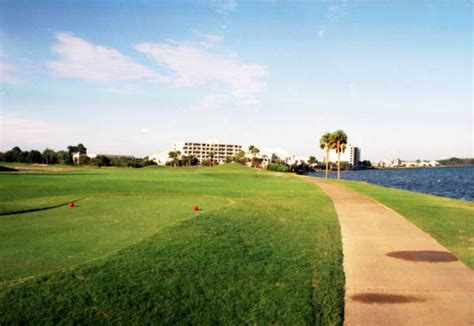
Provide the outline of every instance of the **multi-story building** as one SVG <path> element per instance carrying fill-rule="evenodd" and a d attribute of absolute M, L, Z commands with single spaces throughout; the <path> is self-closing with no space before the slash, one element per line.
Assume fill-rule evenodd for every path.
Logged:
<path fill-rule="evenodd" d="M 341 161 L 349 162 L 350 163 L 352 168 L 357 168 L 358 165 L 361 160 L 361 151 L 360 147 L 353 146 L 349 144 L 344 152 L 340 154 L 340 157 Z M 337 162 L 338 158 L 338 157 L 337 153 L 333 150 L 329 152 L 329 161 L 332 162 Z"/>
<path fill-rule="evenodd" d="M 361 151 L 359 147 L 351 146 L 350 145 L 349 152 L 349 162 L 351 165 L 353 169 L 357 168 L 359 164 L 360 161 L 361 163 Z"/>
<path fill-rule="evenodd" d="M 219 163 L 224 163 L 228 157 L 234 156 L 238 152 L 242 150 L 242 145 L 227 144 L 211 143 L 187 142 L 180 142 L 175 144 L 174 149 L 181 152 L 181 155 L 190 156 L 194 156 L 200 161 L 210 159 L 211 153 L 213 153 L 214 160 Z"/>

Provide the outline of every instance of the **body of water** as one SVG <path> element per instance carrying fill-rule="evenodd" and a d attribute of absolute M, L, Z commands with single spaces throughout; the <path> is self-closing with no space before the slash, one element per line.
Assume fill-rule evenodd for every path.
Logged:
<path fill-rule="evenodd" d="M 389 187 L 453 198 L 468 201 L 474 201 L 474 166 L 468 166 L 464 167 L 426 168 L 393 169 L 355 170 L 341 171 L 341 178 L 343 179 L 363 181 L 374 184 Z M 324 177 L 324 173 L 316 172 L 308 174 L 320 177 Z M 331 171 L 330 178 L 336 178 L 337 172 Z"/>

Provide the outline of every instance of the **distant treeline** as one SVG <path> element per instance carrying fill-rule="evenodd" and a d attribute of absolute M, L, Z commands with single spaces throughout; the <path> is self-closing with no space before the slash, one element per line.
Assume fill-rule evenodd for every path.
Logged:
<path fill-rule="evenodd" d="M 82 165 L 88 165 L 101 167 L 104 166 L 129 167 L 142 167 L 150 165 L 156 165 L 156 163 L 145 158 L 113 157 L 102 155 L 92 158 L 87 157 L 87 149 L 83 144 L 79 144 L 76 146 L 71 145 L 67 147 L 67 150 L 61 150 L 57 151 L 47 148 L 41 152 L 37 150 L 23 151 L 17 146 L 5 152 L 0 152 L 0 162 L 17 163 L 42 164 L 55 164 L 74 165 L 73 154 L 76 153 L 80 153 L 80 161 L 75 163 Z"/>
<path fill-rule="evenodd" d="M 438 160 L 439 164 L 444 166 L 461 165 L 474 165 L 474 158 L 462 158 L 452 157 L 452 158 L 440 160 Z"/>

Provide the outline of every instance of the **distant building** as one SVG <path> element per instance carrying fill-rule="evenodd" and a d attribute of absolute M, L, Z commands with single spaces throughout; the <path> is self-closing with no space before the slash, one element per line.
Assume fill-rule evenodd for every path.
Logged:
<path fill-rule="evenodd" d="M 354 169 L 358 167 L 358 166 L 361 161 L 361 151 L 359 147 L 351 146 L 349 148 L 349 163 L 350 163 L 352 168 Z"/>
<path fill-rule="evenodd" d="M 306 163 L 307 158 L 295 156 L 296 155 L 289 155 L 291 156 L 287 157 L 284 159 L 285 163 L 286 163 L 290 165 L 295 164 L 299 164 Z"/>
<path fill-rule="evenodd" d="M 186 156 L 192 156 L 196 157 L 200 161 L 210 159 L 211 151 L 214 155 L 213 159 L 219 163 L 224 163 L 228 157 L 234 156 L 238 152 L 242 150 L 242 146 L 240 145 L 229 144 L 211 143 L 185 142 L 175 144 L 175 149 L 179 151 Z"/>
<path fill-rule="evenodd" d="M 237 152 L 242 150 L 242 146 L 233 144 L 225 144 L 210 142 L 205 143 L 203 142 L 178 142 L 174 144 L 172 151 L 177 151 L 181 152 L 181 156 L 192 156 L 196 158 L 201 162 L 210 158 L 211 151 L 214 155 L 214 160 L 219 163 L 224 163 L 228 157 L 234 156 Z M 149 159 L 155 161 L 159 165 L 163 165 L 170 161 L 169 155 L 169 151 L 158 153 L 149 156 Z"/>
<path fill-rule="evenodd" d="M 261 163 L 261 167 L 265 169 L 269 163 L 272 163 L 272 158 L 267 155 L 262 155 L 261 157 L 262 161 Z"/>
<path fill-rule="evenodd" d="M 252 164 L 252 159 L 255 157 L 261 160 L 260 167 L 264 168 L 265 169 L 269 163 L 280 162 L 288 164 L 291 164 L 294 157 L 294 155 L 292 156 L 285 156 L 285 154 L 279 153 L 278 154 L 274 152 L 270 149 L 265 148 L 255 156 L 252 153 L 248 152 L 244 155 L 247 159 L 248 160 L 246 164 L 247 166 L 251 166 Z"/>
<path fill-rule="evenodd" d="M 428 161 L 424 160 L 424 161 L 419 160 L 415 161 L 404 161 L 398 158 L 396 159 L 382 161 L 377 164 L 380 167 L 384 167 L 388 168 L 393 167 L 434 167 L 439 166 L 439 162 L 435 161 Z"/>
<path fill-rule="evenodd" d="M 164 165 L 171 160 L 169 157 L 169 151 L 163 151 L 165 152 L 156 153 L 148 156 L 148 157 L 150 161 L 154 161 L 157 165 Z"/>
<path fill-rule="evenodd" d="M 340 153 L 340 157 L 341 161 L 349 162 L 353 168 L 356 168 L 362 160 L 361 157 L 361 148 L 349 144 L 346 149 L 343 153 Z M 338 155 L 333 149 L 329 154 L 329 161 L 332 162 L 337 162 L 338 160 Z"/>
<path fill-rule="evenodd" d="M 439 166 L 439 163 L 436 161 L 431 161 L 423 160 L 425 161 L 418 160 L 416 161 L 402 161 L 401 166 L 410 167 L 434 167 Z"/>

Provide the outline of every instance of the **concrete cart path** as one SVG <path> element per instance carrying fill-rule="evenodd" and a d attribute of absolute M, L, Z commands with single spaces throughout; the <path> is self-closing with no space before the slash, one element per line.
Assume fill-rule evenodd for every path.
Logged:
<path fill-rule="evenodd" d="M 346 280 L 345 307 L 345 325 L 474 325 L 474 272 L 458 260 L 444 247 L 426 233 L 397 213 L 378 202 L 339 185 L 320 179 L 308 177 L 306 179 L 317 184 L 332 199 L 339 217 L 342 236 L 344 259 L 344 269 Z"/>

